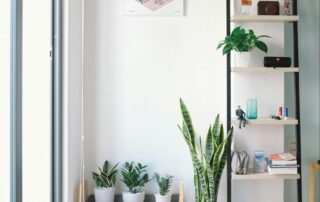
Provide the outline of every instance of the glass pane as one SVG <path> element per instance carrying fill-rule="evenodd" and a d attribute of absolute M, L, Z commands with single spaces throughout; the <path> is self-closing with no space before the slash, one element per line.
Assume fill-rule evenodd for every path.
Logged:
<path fill-rule="evenodd" d="M 0 160 L 1 164 L 0 171 L 0 201 L 10 201 L 10 19 L 11 15 L 10 10 L 10 0 L 0 0 L 0 25 L 1 29 L 0 34 L 0 94 Z"/>
<path fill-rule="evenodd" d="M 51 0 L 24 0 L 23 5 L 23 83 L 23 96 L 22 100 L 23 112 L 23 121 L 22 125 L 23 141 L 23 202 L 50 202 L 51 168 L 51 63 L 49 55 L 51 40 Z"/>

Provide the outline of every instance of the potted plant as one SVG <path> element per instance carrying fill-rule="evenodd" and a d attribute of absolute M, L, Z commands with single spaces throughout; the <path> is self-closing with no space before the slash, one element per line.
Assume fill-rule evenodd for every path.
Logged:
<path fill-rule="evenodd" d="M 171 200 L 171 196 L 170 189 L 172 182 L 172 180 L 173 176 L 165 175 L 167 176 L 162 177 L 157 173 L 155 173 L 155 178 L 157 183 L 159 187 L 159 193 L 157 194 L 155 194 L 156 202 L 170 202 Z"/>
<path fill-rule="evenodd" d="M 126 162 L 123 167 L 121 172 L 123 177 L 122 181 L 127 187 L 129 192 L 123 192 L 123 201 L 126 202 L 143 202 L 145 197 L 144 187 L 146 183 L 150 181 L 146 168 L 147 168 L 147 165 L 141 165 L 143 164 L 139 163 L 138 162 L 136 166 L 134 162 L 128 163 L 130 162 Z"/>
<path fill-rule="evenodd" d="M 107 159 L 104 163 L 103 168 L 98 167 L 99 172 L 92 172 L 92 176 L 94 181 L 95 181 L 96 188 L 94 189 L 95 201 L 98 202 L 107 202 L 114 201 L 115 191 L 116 179 L 118 162 L 115 166 L 111 167 Z"/>
<path fill-rule="evenodd" d="M 232 51 L 236 52 L 235 57 L 236 55 L 236 66 L 241 67 L 247 67 L 249 64 L 251 51 L 256 48 L 266 53 L 268 52 L 268 46 L 264 42 L 259 39 L 264 38 L 270 38 L 270 37 L 266 35 L 256 36 L 253 30 L 248 31 L 243 28 L 239 26 L 240 27 L 237 27 L 232 31 L 230 35 L 226 36 L 224 40 L 220 42 L 217 48 L 218 49 L 219 49 L 223 47 L 223 55 L 228 54 Z"/>
<path fill-rule="evenodd" d="M 233 136 L 233 128 L 231 128 L 227 136 L 225 135 L 223 127 L 219 120 L 219 114 L 216 118 L 213 124 L 209 126 L 209 129 L 206 138 L 204 149 L 204 151 L 202 150 L 203 146 L 200 141 L 196 141 L 197 137 L 192 123 L 191 117 L 187 108 L 181 98 L 180 101 L 180 106 L 182 117 L 182 125 L 179 127 L 183 137 L 185 140 L 189 148 L 193 164 L 194 170 L 195 200 L 197 202 L 217 202 L 220 181 L 221 179 L 222 173 L 226 164 L 227 156 L 227 141 L 228 139 L 232 140 Z"/>

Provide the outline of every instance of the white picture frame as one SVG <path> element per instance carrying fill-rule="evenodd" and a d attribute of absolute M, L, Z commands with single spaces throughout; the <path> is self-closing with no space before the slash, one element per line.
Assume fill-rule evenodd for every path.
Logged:
<path fill-rule="evenodd" d="M 183 16 L 184 14 L 184 0 L 124 0 L 124 15 L 129 16 Z"/>

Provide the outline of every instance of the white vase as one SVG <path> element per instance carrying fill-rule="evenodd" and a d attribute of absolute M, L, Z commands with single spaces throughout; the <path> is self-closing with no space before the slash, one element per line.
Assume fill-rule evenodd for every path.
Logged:
<path fill-rule="evenodd" d="M 123 196 L 123 202 L 143 202 L 145 198 L 145 192 L 133 193 L 127 192 L 123 192 L 122 198 Z"/>
<path fill-rule="evenodd" d="M 113 202 L 114 200 L 115 192 L 115 188 L 113 187 L 109 187 L 111 188 L 96 188 L 94 189 L 95 201 L 98 202 Z"/>
<path fill-rule="evenodd" d="M 251 52 L 235 52 L 235 67 L 249 67 L 250 63 L 251 56 Z"/>
<path fill-rule="evenodd" d="M 168 194 L 164 196 L 163 196 L 159 194 L 155 194 L 155 196 L 156 202 L 171 202 L 171 194 L 170 193 Z"/>

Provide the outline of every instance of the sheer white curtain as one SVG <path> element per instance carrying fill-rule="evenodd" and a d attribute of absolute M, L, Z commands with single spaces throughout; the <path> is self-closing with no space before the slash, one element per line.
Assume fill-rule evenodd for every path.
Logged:
<path fill-rule="evenodd" d="M 0 179 L 0 201 L 6 202 L 10 200 L 10 140 L 10 14 L 10 6 L 11 0 L 0 0 L 0 25 L 1 29 L 0 34 L 0 82 L 0 160 L 1 164 Z"/>
<path fill-rule="evenodd" d="M 22 64 L 23 70 L 23 95 L 22 99 L 23 117 L 22 127 L 23 143 L 23 202 L 50 202 L 51 174 L 51 96 L 51 62 L 50 55 L 51 33 L 51 0 L 23 0 L 23 60 Z"/>

